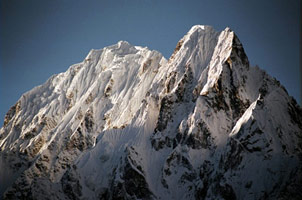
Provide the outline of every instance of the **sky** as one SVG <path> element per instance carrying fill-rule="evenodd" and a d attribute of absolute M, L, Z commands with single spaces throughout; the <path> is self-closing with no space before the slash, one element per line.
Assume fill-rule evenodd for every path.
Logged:
<path fill-rule="evenodd" d="M 247 1 L 237 0 L 112 0 L 79 0 L 75 1 L 67 0 L 0 0 L 0 121 L 3 121 L 5 115 L 11 106 L 15 104 L 22 94 L 36 86 L 42 84 L 52 75 L 66 71 L 70 65 L 81 62 L 91 49 L 99 49 L 116 43 L 121 40 L 127 40 L 131 45 L 146 46 L 150 49 L 159 50 L 167 59 L 171 55 L 178 41 L 194 24 L 212 25 L 217 31 L 221 31 L 227 27 L 231 28 L 237 35 L 241 41 L 252 65 L 257 65 L 279 80 L 285 87 L 291 96 L 294 96 L 297 101 L 301 103 L 300 92 L 299 46 L 300 0 L 251 0 Z"/>

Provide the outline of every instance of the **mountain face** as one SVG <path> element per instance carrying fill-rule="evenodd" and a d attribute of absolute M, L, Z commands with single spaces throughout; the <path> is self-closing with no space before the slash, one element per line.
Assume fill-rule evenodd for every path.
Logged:
<path fill-rule="evenodd" d="M 73 65 L 65 72 L 51 77 L 48 81 L 24 94 L 5 116 L 4 124 L 0 131 L 0 193 L 4 199 L 177 199 L 302 199 L 302 110 L 279 82 L 257 67 L 252 67 L 237 36 L 228 28 L 219 32 L 208 26 L 196 25 L 178 43 L 172 55 L 168 61 L 158 52 L 121 41 L 114 45 L 90 52 L 83 62 Z"/>

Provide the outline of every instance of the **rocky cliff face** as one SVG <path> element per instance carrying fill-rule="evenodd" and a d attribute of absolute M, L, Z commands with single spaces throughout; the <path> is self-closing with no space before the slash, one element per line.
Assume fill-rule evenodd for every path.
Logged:
<path fill-rule="evenodd" d="M 92 50 L 82 63 L 73 65 L 64 73 L 52 76 L 46 83 L 24 94 L 8 112 L 0 132 L 0 191 L 4 199 L 297 199 L 302 198 L 300 187 L 302 182 L 302 111 L 295 101 L 276 80 L 257 67 L 251 67 L 238 37 L 228 28 L 218 33 L 212 27 L 199 25 L 193 27 L 179 42 L 171 58 L 167 60 L 158 52 L 137 46 L 133 46 L 123 41 L 100 50 Z"/>

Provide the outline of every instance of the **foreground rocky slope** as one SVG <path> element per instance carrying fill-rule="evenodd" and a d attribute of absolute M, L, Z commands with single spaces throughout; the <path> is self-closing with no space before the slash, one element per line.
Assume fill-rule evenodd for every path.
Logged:
<path fill-rule="evenodd" d="M 121 41 L 117 44 L 100 50 L 92 50 L 82 63 L 73 65 L 64 73 L 52 76 L 46 83 L 24 94 L 8 112 L 0 132 L 0 191 L 5 199 L 298 199 L 302 197 L 299 187 L 302 183 L 302 118 L 301 109 L 294 100 L 276 80 L 257 67 L 251 67 L 242 46 L 236 35 L 228 28 L 218 33 L 212 27 L 199 25 L 193 27 L 179 42 L 173 54 L 168 61 L 158 52 Z"/>

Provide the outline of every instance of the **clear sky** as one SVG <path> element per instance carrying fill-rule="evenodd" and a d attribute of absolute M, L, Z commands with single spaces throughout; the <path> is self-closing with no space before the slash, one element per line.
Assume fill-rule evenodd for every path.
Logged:
<path fill-rule="evenodd" d="M 256 64 L 280 81 L 297 101 L 300 102 L 299 51 L 299 4 L 300 0 L 172 0 L 78 0 L 74 1 L 68 0 L 0 0 L 0 120 L 2 124 L 6 112 L 20 97 L 23 93 L 44 82 L 53 74 L 63 72 L 71 65 L 82 61 L 91 49 L 98 49 L 116 43 L 120 40 L 125 40 L 134 45 L 145 46 L 160 51 L 167 59 L 172 54 L 178 40 L 194 25 L 199 24 L 210 25 L 220 32 L 227 26 L 234 30 L 243 44 L 252 66 Z"/>

